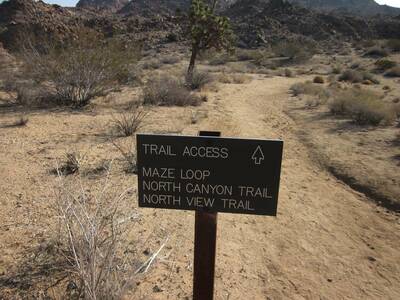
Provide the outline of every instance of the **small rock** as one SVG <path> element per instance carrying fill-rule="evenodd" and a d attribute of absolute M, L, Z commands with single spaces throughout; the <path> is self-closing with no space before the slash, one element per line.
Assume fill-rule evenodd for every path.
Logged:
<path fill-rule="evenodd" d="M 163 290 L 157 285 L 156 284 L 153 288 L 153 292 L 158 293 L 158 292 L 162 292 Z"/>

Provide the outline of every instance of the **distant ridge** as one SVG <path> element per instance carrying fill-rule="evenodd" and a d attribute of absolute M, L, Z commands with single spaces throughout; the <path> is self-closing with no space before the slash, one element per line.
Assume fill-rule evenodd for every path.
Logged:
<path fill-rule="evenodd" d="M 400 8 L 391 7 L 386 5 L 381 5 L 373 0 L 286 0 L 289 2 L 298 4 L 303 6 L 307 8 L 318 10 L 326 12 L 332 12 L 340 14 L 353 14 L 367 16 L 371 16 L 380 14 L 383 15 L 387 15 L 396 16 L 400 15 Z"/>

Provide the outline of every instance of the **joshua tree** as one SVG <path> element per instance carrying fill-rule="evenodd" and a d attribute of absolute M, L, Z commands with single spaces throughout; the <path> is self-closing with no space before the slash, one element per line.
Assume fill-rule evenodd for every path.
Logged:
<path fill-rule="evenodd" d="M 189 85 L 192 80 L 197 56 L 200 51 L 213 48 L 219 51 L 232 49 L 233 35 L 228 18 L 223 16 L 216 15 L 215 10 L 217 4 L 217 0 L 212 0 L 211 5 L 202 0 L 192 0 L 189 15 L 189 33 L 191 40 L 191 57 L 187 73 L 186 81 Z"/>

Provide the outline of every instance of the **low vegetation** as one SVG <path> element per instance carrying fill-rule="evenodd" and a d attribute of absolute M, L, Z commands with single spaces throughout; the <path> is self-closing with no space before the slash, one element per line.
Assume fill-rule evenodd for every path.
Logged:
<path fill-rule="evenodd" d="M 391 39 L 387 41 L 386 46 L 388 48 L 392 51 L 395 52 L 399 52 L 400 50 L 400 39 Z"/>
<path fill-rule="evenodd" d="M 389 124 L 395 119 L 395 115 L 391 107 L 383 102 L 378 95 L 373 92 L 355 88 L 351 88 L 337 93 L 329 105 L 330 111 L 335 115 L 349 116 L 356 124 L 363 125 L 370 125 Z"/>
<path fill-rule="evenodd" d="M 65 154 L 65 159 L 61 166 L 58 166 L 54 172 L 60 176 L 63 175 L 65 176 L 74 174 L 80 171 L 84 162 L 86 161 L 86 155 L 78 151 L 74 151 L 76 152 L 69 152 Z"/>
<path fill-rule="evenodd" d="M 127 286 L 135 271 L 126 258 L 128 252 L 123 242 L 127 237 L 129 227 L 139 216 L 132 208 L 128 209 L 123 202 L 129 194 L 129 190 L 118 194 L 111 192 L 109 183 L 106 179 L 101 188 L 101 192 L 95 193 L 77 186 L 68 186 L 61 177 L 56 191 L 53 206 L 57 217 L 58 229 L 56 248 L 58 253 L 66 260 L 67 281 L 74 286 L 77 292 L 73 299 L 86 299 L 90 300 L 103 299 L 120 299 L 126 291 Z M 73 297 L 70 294 L 67 298 Z"/>
<path fill-rule="evenodd" d="M 316 49 L 314 44 L 310 42 L 304 41 L 282 41 L 284 42 L 279 42 L 275 44 L 272 48 L 273 53 L 278 56 L 286 58 L 288 63 L 304 63 L 313 57 L 316 52 Z"/>
<path fill-rule="evenodd" d="M 231 74 L 223 73 L 219 75 L 218 80 L 219 82 L 227 84 L 243 84 L 251 81 L 252 78 L 250 76 L 243 74 Z"/>
<path fill-rule="evenodd" d="M 325 81 L 323 77 L 321 76 L 316 76 L 315 78 L 314 76 L 313 82 L 319 84 L 324 84 Z"/>
<path fill-rule="evenodd" d="M 389 70 L 385 73 L 385 76 L 390 77 L 400 77 L 400 66 L 397 66 Z"/>
<path fill-rule="evenodd" d="M 349 69 L 347 70 L 346 70 L 339 76 L 338 80 L 341 81 L 346 81 L 352 83 L 362 83 L 369 84 L 367 83 L 379 84 L 379 81 L 370 73 L 364 71 L 360 71 Z"/>
<path fill-rule="evenodd" d="M 389 55 L 387 51 L 380 47 L 376 46 L 368 49 L 364 54 L 364 56 L 375 57 L 387 57 Z"/>
<path fill-rule="evenodd" d="M 330 94 L 328 90 L 322 86 L 318 85 L 320 84 L 315 84 L 309 81 L 308 81 L 304 83 L 297 83 L 291 86 L 290 90 L 294 96 L 303 95 L 301 94 L 316 96 L 320 98 L 326 99 L 330 97 Z"/>
<path fill-rule="evenodd" d="M 98 36 L 89 32 L 84 32 L 75 40 L 61 46 L 50 42 L 46 44 L 42 44 L 40 48 L 28 40 L 24 45 L 21 57 L 24 62 L 24 73 L 31 81 L 35 82 L 42 87 L 46 87 L 52 95 L 56 104 L 69 105 L 76 107 L 81 107 L 87 105 L 94 97 L 106 94 L 114 88 L 117 83 L 127 80 L 129 76 L 130 66 L 138 60 L 138 50 L 135 46 L 130 47 L 121 41 L 110 39 L 105 41 L 98 38 Z"/>
<path fill-rule="evenodd" d="M 145 85 L 143 89 L 143 103 L 146 105 L 173 106 L 196 106 L 200 104 L 201 100 L 198 96 L 190 92 L 182 82 L 176 78 L 164 75 L 162 75 L 157 77 L 150 79 Z"/>
<path fill-rule="evenodd" d="M 206 71 L 202 71 L 196 70 L 193 72 L 192 79 L 189 85 L 190 89 L 195 90 L 200 89 L 206 85 L 210 83 L 214 80 L 213 75 Z"/>
<path fill-rule="evenodd" d="M 112 122 L 118 134 L 124 136 L 131 136 L 135 134 L 143 125 L 145 119 L 149 111 L 138 105 L 134 105 L 129 110 L 118 115 L 113 117 Z"/>
<path fill-rule="evenodd" d="M 394 67 L 397 66 L 397 63 L 394 61 L 387 59 L 380 59 L 375 62 L 375 67 L 377 71 L 385 71 Z"/>

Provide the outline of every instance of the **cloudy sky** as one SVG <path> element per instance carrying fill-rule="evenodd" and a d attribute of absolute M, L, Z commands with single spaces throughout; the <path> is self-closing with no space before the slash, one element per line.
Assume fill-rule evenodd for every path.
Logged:
<path fill-rule="evenodd" d="M 58 4 L 64 6 L 75 6 L 78 1 L 79 0 L 45 0 L 43 1 L 49 3 L 54 4 Z M 380 4 L 385 4 L 396 7 L 400 7 L 400 0 L 374 0 Z M 0 0 L 0 3 L 4 1 L 5 0 Z"/>

